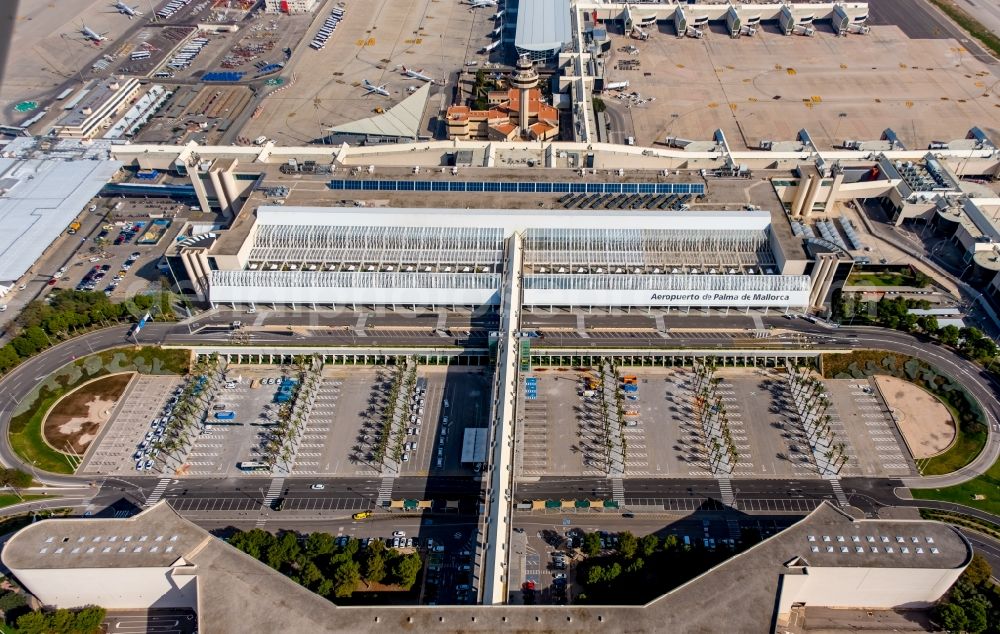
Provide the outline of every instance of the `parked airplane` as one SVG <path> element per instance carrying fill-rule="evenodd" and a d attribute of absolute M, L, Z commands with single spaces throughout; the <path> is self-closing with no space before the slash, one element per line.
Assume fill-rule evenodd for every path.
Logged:
<path fill-rule="evenodd" d="M 468 5 L 473 9 L 480 8 L 493 7 L 497 7 L 497 0 L 465 0 L 464 3 Z"/>
<path fill-rule="evenodd" d="M 436 81 L 434 79 L 422 73 L 422 69 L 420 70 L 413 70 L 403 66 L 402 69 L 403 73 L 408 77 L 428 82 L 434 83 Z"/>
<path fill-rule="evenodd" d="M 117 0 L 114 7 L 120 13 L 127 16 L 130 20 L 134 17 L 143 15 L 143 13 L 138 10 L 138 6 L 134 7 L 129 6 L 122 0 Z"/>
<path fill-rule="evenodd" d="M 99 45 L 102 41 L 106 41 L 109 39 L 103 34 L 99 34 L 83 24 L 80 29 L 80 33 L 87 39 L 93 41 L 94 43 Z"/>
<path fill-rule="evenodd" d="M 376 94 L 388 97 L 389 93 L 386 89 L 386 84 L 381 85 L 377 86 L 373 84 L 364 78 L 362 87 L 367 91 L 366 94 Z"/>

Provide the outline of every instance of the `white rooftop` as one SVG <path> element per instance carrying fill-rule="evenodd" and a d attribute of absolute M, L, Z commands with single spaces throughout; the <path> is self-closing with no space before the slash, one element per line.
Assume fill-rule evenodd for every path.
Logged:
<path fill-rule="evenodd" d="M 257 209 L 257 225 L 428 227 L 454 227 L 503 228 L 506 235 L 526 229 L 626 229 L 707 231 L 718 230 L 765 230 L 770 226 L 771 216 L 768 211 L 728 211 L 648 212 L 610 216 L 604 211 L 572 210 L 556 210 L 540 212 L 494 209 L 363 208 L 347 207 L 262 206 Z"/>
<path fill-rule="evenodd" d="M 519 3 L 514 45 L 520 49 L 544 52 L 560 48 L 572 40 L 570 0 L 523 0 Z"/>
<path fill-rule="evenodd" d="M 423 113 L 429 95 L 431 83 L 427 82 L 411 95 L 385 112 L 371 117 L 331 127 L 329 131 L 333 133 L 402 137 L 416 139 L 419 135 L 420 127 Z"/>
<path fill-rule="evenodd" d="M 97 194 L 122 164 L 118 161 L 30 159 L 0 158 L 0 276 L 0 285 L 8 285 L 21 277 L 82 210 L 89 200 Z"/>

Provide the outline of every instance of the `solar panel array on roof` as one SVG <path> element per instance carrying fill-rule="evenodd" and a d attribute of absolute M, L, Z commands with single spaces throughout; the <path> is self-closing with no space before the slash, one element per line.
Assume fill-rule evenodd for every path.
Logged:
<path fill-rule="evenodd" d="M 705 194 L 705 186 L 701 183 L 582 183 L 560 182 L 439 181 L 401 180 L 362 180 L 334 179 L 329 182 L 329 187 L 334 190 L 377 191 L 421 191 L 444 192 L 492 192 L 515 193 L 583 193 L 608 194 Z"/>

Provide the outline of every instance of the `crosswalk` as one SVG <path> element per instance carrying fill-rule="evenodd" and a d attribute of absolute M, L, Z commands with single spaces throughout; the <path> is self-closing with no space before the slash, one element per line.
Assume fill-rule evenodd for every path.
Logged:
<path fill-rule="evenodd" d="M 830 482 L 835 496 L 841 507 L 846 507 L 850 505 L 848 500 L 844 492 L 839 479 L 831 479 Z"/>
<path fill-rule="evenodd" d="M 720 478 L 718 481 L 721 494 L 721 500 L 724 505 L 728 507 L 732 507 L 734 503 L 735 499 L 731 482 L 731 480 L 727 478 Z"/>
<path fill-rule="evenodd" d="M 145 506 L 152 506 L 159 502 L 163 496 L 171 480 L 170 478 L 161 478 L 156 486 L 146 500 Z"/>
<path fill-rule="evenodd" d="M 282 488 L 283 488 L 284 478 L 273 478 L 263 501 L 263 506 L 269 508 L 280 495 Z"/>
<path fill-rule="evenodd" d="M 395 479 L 391 477 L 383 477 L 378 490 L 378 495 L 376 503 L 377 506 L 383 506 L 387 504 L 391 501 L 393 487 Z"/>
<path fill-rule="evenodd" d="M 619 506 L 623 506 L 625 501 L 624 494 L 623 478 L 611 478 L 612 490 L 612 498 Z"/>
<path fill-rule="evenodd" d="M 283 488 L 284 478 L 273 478 L 261 506 L 261 513 L 255 524 L 257 528 L 263 528 L 268 519 L 268 515 L 265 514 L 264 511 L 271 508 L 280 495 Z"/>

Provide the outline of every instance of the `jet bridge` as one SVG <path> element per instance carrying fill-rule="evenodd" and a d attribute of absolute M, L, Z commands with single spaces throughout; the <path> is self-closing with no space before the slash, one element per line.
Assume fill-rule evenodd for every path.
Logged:
<path fill-rule="evenodd" d="M 850 34 L 866 34 L 870 32 L 870 27 L 866 25 L 868 14 L 867 5 L 863 8 L 852 11 L 842 4 L 838 4 L 834 6 L 831 18 L 832 27 L 838 35 L 843 36 Z"/>
<path fill-rule="evenodd" d="M 731 38 L 738 38 L 744 35 L 751 36 L 755 34 L 760 23 L 761 17 L 759 14 L 753 15 L 744 15 L 740 7 L 731 5 L 726 12 L 725 17 L 725 22 Z"/>
<path fill-rule="evenodd" d="M 798 13 L 789 5 L 782 5 L 778 18 L 779 27 L 784 35 L 790 35 L 794 34 L 806 36 L 811 36 L 815 34 L 815 29 L 812 25 L 815 19 L 815 14 L 811 12 L 807 13 Z"/>
<path fill-rule="evenodd" d="M 677 37 L 691 37 L 698 38 L 702 37 L 704 28 L 708 25 L 709 19 L 707 15 L 689 16 L 682 5 L 677 5 L 673 15 L 673 21 L 675 28 Z"/>

